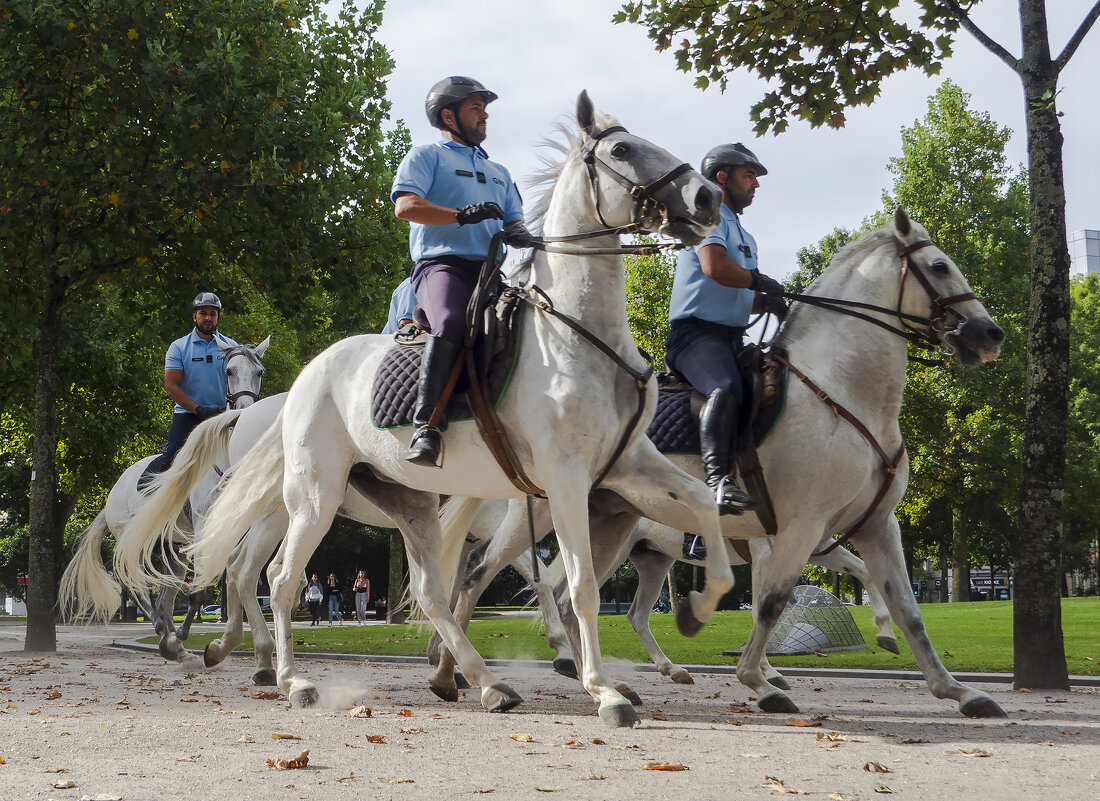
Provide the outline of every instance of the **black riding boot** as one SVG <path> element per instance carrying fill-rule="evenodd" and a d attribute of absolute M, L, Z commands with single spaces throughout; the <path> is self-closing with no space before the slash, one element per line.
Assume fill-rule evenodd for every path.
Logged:
<path fill-rule="evenodd" d="M 743 490 L 731 474 L 732 458 L 732 436 L 736 406 L 735 399 L 726 390 L 716 389 L 711 393 L 700 415 L 700 444 L 707 485 L 715 490 L 716 500 L 721 514 L 739 515 L 746 510 L 756 509 L 758 501 Z"/>
<path fill-rule="evenodd" d="M 418 427 L 405 457 L 407 461 L 424 466 L 438 466 L 442 445 L 442 427 L 432 428 L 429 423 L 451 374 L 461 347 L 441 337 L 429 336 L 425 345 L 420 368 L 417 399 L 412 422 Z"/>

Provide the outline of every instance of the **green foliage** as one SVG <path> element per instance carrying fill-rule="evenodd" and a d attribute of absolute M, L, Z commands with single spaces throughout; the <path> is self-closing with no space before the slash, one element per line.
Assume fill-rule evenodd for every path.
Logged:
<path fill-rule="evenodd" d="M 637 0 L 625 3 L 613 20 L 643 25 L 659 52 L 672 48 L 679 70 L 697 75 L 695 85 L 702 89 L 713 83 L 725 90 L 730 72 L 745 69 L 768 81 L 769 91 L 750 109 L 756 134 L 785 131 L 791 118 L 805 120 L 812 126 L 843 127 L 846 107 L 871 104 L 878 96 L 883 78 L 913 67 L 931 76 L 939 72 L 941 61 L 951 54 L 959 22 L 941 0 L 917 0 L 922 16 L 915 22 L 907 20 L 909 8 L 900 9 L 897 0 L 865 0 L 855 3 L 832 0 L 729 0 L 713 3 L 685 3 L 672 0 Z"/>
<path fill-rule="evenodd" d="M 623 257 L 626 267 L 626 288 L 628 320 L 635 342 L 651 356 L 656 369 L 661 369 L 664 362 L 664 344 L 669 328 L 668 310 L 676 265 L 676 257 L 667 251 L 655 255 Z M 652 244 L 657 240 L 640 237 L 639 243 Z"/>
<path fill-rule="evenodd" d="M 858 233 L 842 227 L 838 227 L 821 239 L 817 244 L 801 248 L 796 255 L 799 268 L 785 283 L 788 292 L 802 294 L 829 264 L 833 258 L 844 246 L 858 237 Z"/>
<path fill-rule="evenodd" d="M 1086 566 L 1089 562 L 1090 546 L 1094 546 L 1100 533 L 1100 494 L 1096 490 L 1100 467 L 1100 373 L 1096 370 L 1100 360 L 1100 277 L 1089 275 L 1071 283 L 1072 314 L 1069 431 L 1067 447 L 1064 547 L 1064 561 L 1067 568 Z M 1091 551 L 1093 581 L 1100 585 L 1096 551 Z"/>

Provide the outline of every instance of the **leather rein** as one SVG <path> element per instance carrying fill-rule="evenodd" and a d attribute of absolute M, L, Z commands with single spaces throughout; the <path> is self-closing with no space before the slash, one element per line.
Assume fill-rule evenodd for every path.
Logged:
<path fill-rule="evenodd" d="M 938 295 L 919 266 L 910 259 L 912 252 L 934 244 L 928 240 L 919 240 L 909 245 L 897 241 L 897 253 L 901 261 L 899 291 L 896 311 L 865 303 L 784 293 L 787 297 L 875 324 L 910 342 L 929 348 L 942 344 L 945 324 L 948 314 L 965 322 L 965 317 L 953 308 L 953 304 L 977 299 L 973 291 L 945 297 Z M 783 365 L 832 411 L 836 420 L 842 418 L 854 427 L 868 443 L 882 462 L 884 477 L 882 485 L 868 508 L 860 518 L 823 549 L 814 553 L 815 556 L 824 556 L 852 538 L 871 517 L 893 484 L 898 467 L 905 457 L 906 449 L 904 442 L 895 456 L 891 457 L 864 424 L 851 412 L 832 398 L 813 381 L 781 355 L 774 352 L 769 356 Z M 907 277 L 911 273 L 931 300 L 932 312 L 927 318 L 901 312 Z M 903 326 L 901 330 L 877 318 L 852 310 L 854 307 L 888 313 L 897 318 Z M 924 330 L 915 328 L 910 322 L 925 325 Z"/>

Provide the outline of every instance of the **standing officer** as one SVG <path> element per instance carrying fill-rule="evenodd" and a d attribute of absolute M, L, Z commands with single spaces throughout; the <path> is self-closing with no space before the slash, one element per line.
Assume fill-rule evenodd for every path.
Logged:
<path fill-rule="evenodd" d="M 163 472 L 172 464 L 175 456 L 191 432 L 200 422 L 224 411 L 226 407 L 227 384 L 226 361 L 218 342 L 230 347 L 238 344 L 217 331 L 222 304 L 217 295 L 211 292 L 200 292 L 194 300 L 192 316 L 195 326 L 191 333 L 171 343 L 165 356 L 164 384 L 167 395 L 175 403 L 173 417 L 166 449 L 146 468 L 145 475 Z"/>
<path fill-rule="evenodd" d="M 761 307 L 782 317 L 786 312 L 782 285 L 758 271 L 756 240 L 742 227 L 739 216 L 753 199 L 759 180 L 767 171 L 754 154 L 740 143 L 719 145 L 708 152 L 701 165 L 702 174 L 722 188 L 724 198 L 720 222 L 699 245 L 679 252 L 670 305 L 670 331 L 666 340 L 666 363 L 708 399 L 700 415 L 700 443 L 707 485 L 714 489 L 721 514 L 738 514 L 756 507 L 758 502 L 738 485 L 735 475 L 731 475 L 734 426 L 742 400 L 742 383 L 737 359 L 757 291 L 761 293 Z"/>
<path fill-rule="evenodd" d="M 410 254 L 415 263 L 411 276 L 417 302 L 423 309 L 432 327 L 422 357 L 413 421 L 417 428 L 405 459 L 419 465 L 438 466 L 442 443 L 441 429 L 429 425 L 465 338 L 465 312 L 493 236 L 504 228 L 504 243 L 523 246 L 531 240 L 523 225 L 522 199 L 506 168 L 489 160 L 481 145 L 486 137 L 487 105 L 499 97 L 471 77 L 451 76 L 436 83 L 428 93 L 424 107 L 430 124 L 442 132 L 441 140 L 411 149 L 400 165 L 391 193 L 396 216 L 411 223 Z"/>

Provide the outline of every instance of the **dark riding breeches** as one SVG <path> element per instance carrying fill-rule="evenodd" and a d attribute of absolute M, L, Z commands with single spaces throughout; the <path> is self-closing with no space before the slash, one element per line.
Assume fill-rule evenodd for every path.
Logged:
<path fill-rule="evenodd" d="M 738 354 L 741 349 L 744 329 L 717 324 L 693 318 L 673 320 L 666 342 L 666 364 L 681 375 L 698 391 L 708 398 L 715 389 L 724 389 L 734 400 L 736 407 L 740 407 L 743 395 L 742 383 L 738 361 Z"/>
<path fill-rule="evenodd" d="M 476 287 L 481 263 L 451 256 L 418 261 L 412 272 L 412 282 L 418 305 L 422 308 L 431 325 L 431 334 L 449 341 L 456 345 L 463 345 L 466 333 L 466 312 L 469 301 Z"/>

